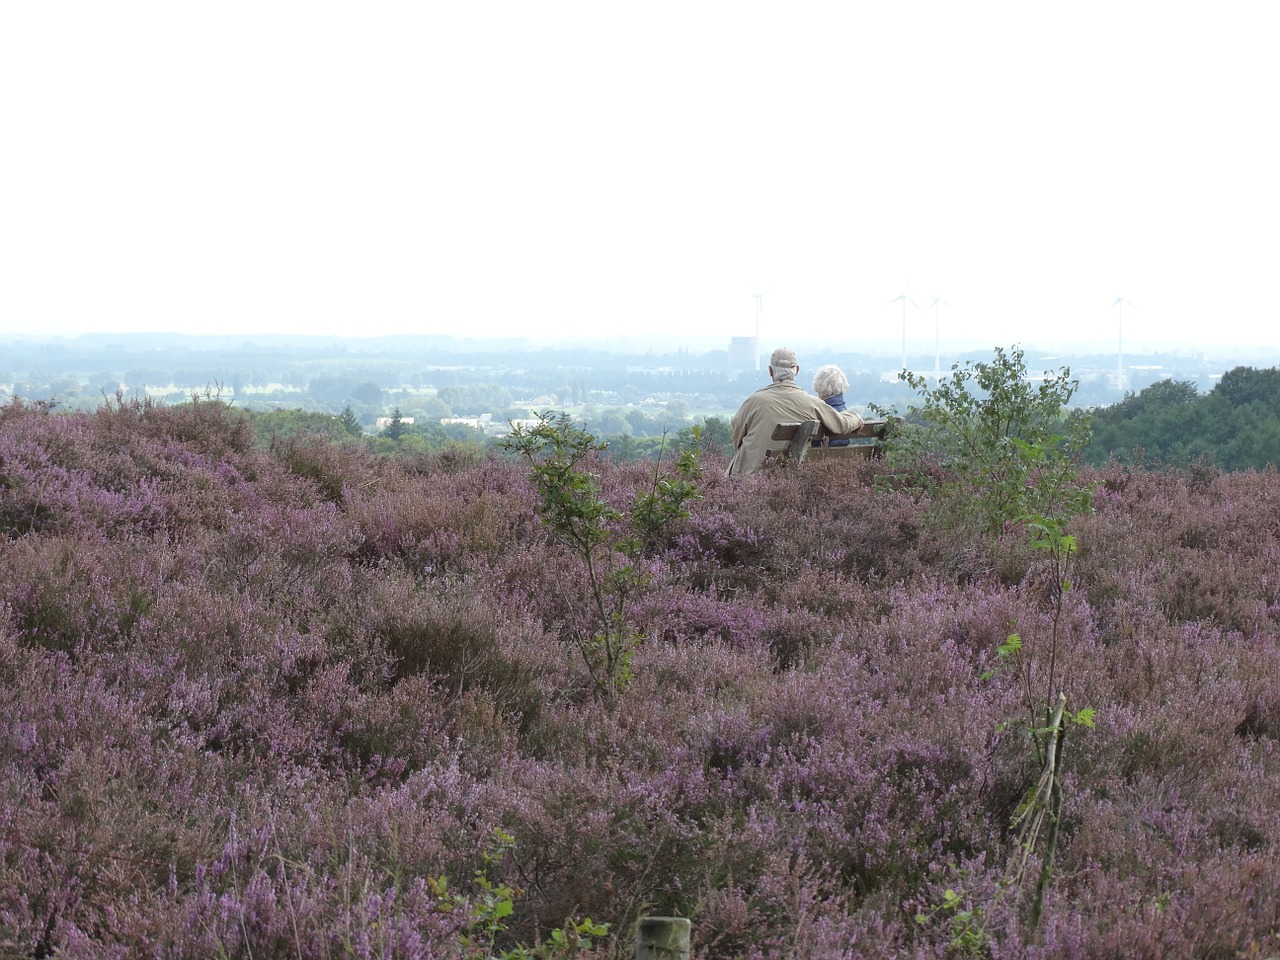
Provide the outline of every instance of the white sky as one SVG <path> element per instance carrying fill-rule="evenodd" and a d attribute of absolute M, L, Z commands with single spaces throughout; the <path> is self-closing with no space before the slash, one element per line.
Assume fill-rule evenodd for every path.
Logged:
<path fill-rule="evenodd" d="M 4 4 L 0 16 L 0 334 L 140 331 L 609 335 L 654 332 L 720 338 L 752 334 L 762 291 L 764 345 L 820 337 L 854 350 L 860 338 L 900 338 L 904 289 L 922 309 L 941 296 L 941 335 L 1013 342 L 1116 337 L 1120 295 L 1127 344 L 1280 344 L 1275 276 L 1280 260 L 1279 4 L 1272 2 L 830 2 L 372 2 L 37 0 Z M 933 345 L 934 317 L 910 311 L 910 343 Z"/>

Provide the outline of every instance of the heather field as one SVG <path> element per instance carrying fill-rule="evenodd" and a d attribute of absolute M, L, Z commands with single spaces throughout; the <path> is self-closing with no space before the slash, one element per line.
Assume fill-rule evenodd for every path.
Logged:
<path fill-rule="evenodd" d="M 696 501 L 643 545 L 625 617 L 634 656 L 616 692 L 602 693 L 581 651 L 597 614 L 581 558 L 548 533 L 527 466 L 516 458 L 454 451 L 410 461 L 305 437 L 260 449 L 243 414 L 210 400 L 169 407 L 124 403 L 68 414 L 12 402 L 0 414 L 0 956 L 77 958 L 337 958 L 628 957 L 637 916 L 673 914 L 692 918 L 695 957 L 1247 958 L 1280 954 L 1280 477 L 1274 472 L 1092 470 L 1093 510 L 1070 521 L 1078 546 L 1065 595 L 1048 560 L 1015 526 L 994 537 L 938 520 L 936 505 L 880 463 L 820 462 L 730 482 L 714 453 L 705 457 Z M 1044 842 L 1022 848 L 1012 819 L 1042 772 L 1027 730 L 1051 670 L 1073 709 L 1097 711 L 1068 730 L 1060 755 L 1061 816 L 1038 924 L 1030 918 Z M 621 507 L 653 484 L 652 466 L 589 462 L 604 499 Z M 1012 632 L 1023 642 L 1016 657 L 998 654 Z"/>

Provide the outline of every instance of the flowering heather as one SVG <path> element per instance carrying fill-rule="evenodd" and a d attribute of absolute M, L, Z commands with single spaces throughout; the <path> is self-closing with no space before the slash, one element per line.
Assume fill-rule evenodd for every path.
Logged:
<path fill-rule="evenodd" d="M 1071 522 L 1079 547 L 1056 621 L 1050 570 L 1015 528 L 993 538 L 937 527 L 931 507 L 875 463 L 825 461 L 728 482 L 710 461 L 691 512 L 648 545 L 629 615 L 636 638 L 632 680 L 602 702 L 572 640 L 593 622 L 580 561 L 546 533 L 525 468 L 501 457 L 376 458 L 361 447 L 300 438 L 259 449 L 236 411 L 209 399 L 175 408 L 115 401 L 96 413 L 59 414 L 13 402 L 0 411 L 0 955 L 39 957 L 477 958 L 535 944 L 579 917 L 609 922 L 611 933 L 582 956 L 627 957 L 637 916 L 673 913 L 692 918 L 696 957 L 1228 957 L 1280 955 L 1280 475 L 1098 469 L 1093 512 Z M 1026 891 L 1005 885 L 1018 846 L 1011 820 L 1037 775 L 1023 681 L 996 649 L 1017 632 L 1037 691 L 1049 681 L 1043 652 L 1057 625 L 1056 688 L 1097 713 L 1094 728 L 1072 727 L 1063 752 L 1064 805 L 1054 873 L 1035 933 L 1026 924 Z M 648 468 L 593 461 L 602 496 L 622 506 L 653 482 Z M 512 888 L 513 913 L 486 928 L 486 888 L 476 878 Z M 493 857 L 495 828 L 514 837 L 514 848 Z"/>

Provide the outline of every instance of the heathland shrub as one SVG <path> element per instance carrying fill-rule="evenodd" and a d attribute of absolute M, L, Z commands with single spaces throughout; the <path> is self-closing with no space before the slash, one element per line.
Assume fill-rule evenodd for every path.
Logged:
<path fill-rule="evenodd" d="M 582 562 L 547 535 L 527 467 L 499 457 L 383 459 L 352 447 L 256 447 L 243 441 L 234 409 L 203 399 L 182 409 L 127 403 L 70 415 L 14 403 L 0 409 L 0 950 L 13 956 L 470 957 L 556 955 L 627 957 L 636 916 L 666 911 L 692 918 L 695 957 L 842 956 L 1140 957 L 1267 956 L 1280 951 L 1275 929 L 1280 828 L 1271 812 L 1280 783 L 1279 477 L 1273 472 L 1157 474 L 1111 467 L 1074 478 L 1097 489 L 1093 511 L 1072 516 L 1071 590 L 1017 529 L 977 538 L 940 532 L 932 508 L 886 464 L 817 463 L 732 484 L 710 471 L 696 483 L 701 498 L 628 558 L 645 576 L 627 603 L 633 678 L 605 702 L 572 642 L 597 614 Z M 1027 736 L 1025 684 L 997 650 L 1015 631 L 1025 640 L 1056 631 L 1055 687 L 1097 710 L 1095 729 L 1067 741 L 1053 872 L 1034 932 L 1006 883 L 1020 840 L 1012 819 L 1042 771 Z M 654 488 L 650 469 L 592 459 L 599 498 L 621 512 Z M 1038 708 L 1049 665 L 1040 659 L 1031 677 Z"/>

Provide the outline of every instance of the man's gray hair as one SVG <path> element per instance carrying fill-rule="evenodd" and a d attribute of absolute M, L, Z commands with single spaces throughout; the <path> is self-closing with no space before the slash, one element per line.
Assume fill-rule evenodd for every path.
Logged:
<path fill-rule="evenodd" d="M 795 352 L 789 348 L 782 347 L 773 351 L 770 360 L 771 375 L 773 382 L 794 381 L 799 366 Z"/>
<path fill-rule="evenodd" d="M 850 382 L 839 367 L 834 365 L 824 365 L 818 369 L 814 376 L 813 383 L 813 389 L 822 400 L 843 393 L 847 388 Z"/>

